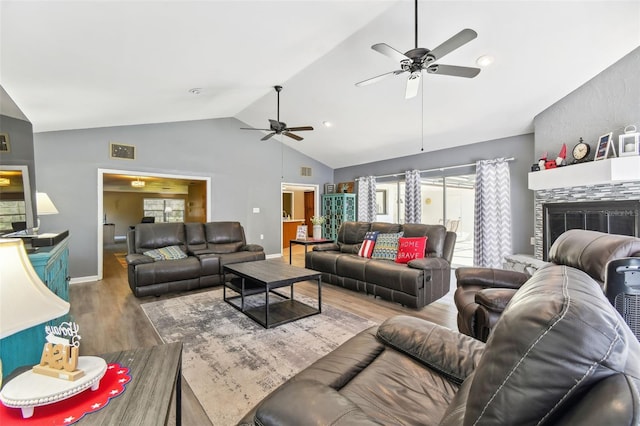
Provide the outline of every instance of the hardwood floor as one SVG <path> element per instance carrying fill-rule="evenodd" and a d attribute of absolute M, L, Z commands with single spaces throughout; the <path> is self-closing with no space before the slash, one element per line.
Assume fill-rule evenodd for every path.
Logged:
<path fill-rule="evenodd" d="M 127 282 L 127 270 L 118 259 L 126 250 L 124 243 L 105 247 L 104 254 L 104 280 L 95 282 L 70 285 L 71 314 L 80 327 L 81 355 L 94 355 L 142 347 L 148 347 L 163 343 L 140 307 L 142 303 L 181 296 L 176 294 L 153 297 L 137 298 L 132 294 Z M 379 323 L 393 315 L 402 314 L 420 317 L 456 330 L 456 312 L 452 295 L 456 284 L 452 282 L 452 289 L 446 296 L 422 309 L 418 310 L 407 308 L 395 303 L 327 284 L 323 286 L 322 295 L 323 302 Z M 183 381 L 182 409 L 184 426 L 212 424 L 187 383 Z M 314 298 L 317 293 L 316 285 L 309 283 L 296 284 L 296 291 Z M 298 266 L 304 266 L 304 246 L 293 246 L 292 263 Z M 289 262 L 288 249 L 283 251 L 282 261 Z M 170 418 L 171 423 L 174 418 L 173 413 Z"/>

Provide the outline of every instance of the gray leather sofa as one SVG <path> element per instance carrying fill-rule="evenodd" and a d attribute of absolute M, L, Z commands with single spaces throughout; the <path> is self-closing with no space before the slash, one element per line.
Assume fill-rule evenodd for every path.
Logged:
<path fill-rule="evenodd" d="M 223 279 L 223 267 L 227 264 L 260 260 L 265 260 L 265 254 L 262 246 L 254 244 L 247 244 L 243 228 L 239 222 L 209 222 L 205 223 L 145 223 L 136 225 L 127 235 L 128 253 L 126 257 L 128 268 L 128 281 L 133 294 L 138 297 L 190 290 L 221 284 Z M 143 253 L 151 250 L 164 248 L 177 245 L 187 257 L 181 259 L 163 260 L 157 261 Z"/>
<path fill-rule="evenodd" d="M 421 308 L 445 295 L 450 290 L 451 264 L 456 237 L 455 233 L 449 232 L 441 225 L 409 224 L 398 224 L 378 222 L 344 222 L 339 229 L 336 243 L 317 245 L 305 255 L 305 267 L 321 272 L 323 281 L 357 291 L 363 292 L 413 308 Z M 428 237 L 424 258 L 411 260 L 408 264 L 400 264 L 389 260 L 369 259 L 358 256 L 358 251 L 368 231 L 378 231 L 382 233 L 394 233 L 402 231 L 405 237 Z"/>
<path fill-rule="evenodd" d="M 626 324 L 605 297 L 598 282 L 580 269 L 564 265 L 549 265 L 537 271 L 515 294 L 499 319 L 486 344 L 476 339 L 418 318 L 399 316 L 391 318 L 378 327 L 360 333 L 286 382 L 264 399 L 239 422 L 244 425 L 444 425 L 640 425 L 640 344 Z"/>

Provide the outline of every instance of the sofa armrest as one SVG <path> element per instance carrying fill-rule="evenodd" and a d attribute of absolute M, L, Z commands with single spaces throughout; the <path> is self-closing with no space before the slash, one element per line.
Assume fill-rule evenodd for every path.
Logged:
<path fill-rule="evenodd" d="M 400 315 L 388 319 L 378 327 L 377 337 L 384 343 L 406 354 L 432 369 L 442 374 L 454 383 L 461 384 L 475 369 L 484 350 L 484 343 L 463 334 L 419 318 Z"/>
<path fill-rule="evenodd" d="M 322 244 L 313 246 L 313 251 L 338 251 L 340 250 L 339 246 L 335 243 L 324 243 Z"/>
<path fill-rule="evenodd" d="M 450 264 L 446 259 L 437 257 L 426 258 L 422 258 L 416 259 L 409 261 L 407 265 L 412 268 L 418 269 L 431 270 L 450 269 Z"/>
<path fill-rule="evenodd" d="M 511 299 L 516 292 L 516 289 L 498 288 L 489 288 L 477 292 L 475 296 L 475 302 L 493 312 L 500 313 L 504 310 Z"/>
<path fill-rule="evenodd" d="M 126 261 L 129 266 L 133 266 L 141 264 L 152 263 L 154 262 L 154 259 L 148 256 L 141 254 L 129 254 L 125 257 Z"/>
<path fill-rule="evenodd" d="M 332 388 L 316 381 L 307 380 L 288 383 L 266 398 L 259 406 L 254 417 L 254 424 L 261 425 L 357 425 L 379 425 L 379 423 L 368 417 L 359 407 Z"/>
<path fill-rule="evenodd" d="M 243 246 L 242 246 L 240 250 L 241 251 L 257 252 L 264 251 L 264 250 L 263 246 L 256 244 L 247 244 Z"/>
<path fill-rule="evenodd" d="M 527 274 L 520 272 L 508 270 L 490 268 L 474 267 L 464 267 L 455 269 L 455 273 L 458 287 L 465 285 L 475 285 L 487 287 L 500 288 L 518 289 L 530 278 Z"/>

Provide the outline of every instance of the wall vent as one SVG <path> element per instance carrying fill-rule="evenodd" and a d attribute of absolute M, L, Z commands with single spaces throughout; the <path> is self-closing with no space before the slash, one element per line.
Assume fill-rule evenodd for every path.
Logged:
<path fill-rule="evenodd" d="M 116 143 L 110 143 L 110 158 L 122 159 L 135 160 L 135 146 Z"/>
<path fill-rule="evenodd" d="M 312 171 L 311 167 L 301 167 L 300 171 L 300 175 L 303 176 L 312 176 Z"/>

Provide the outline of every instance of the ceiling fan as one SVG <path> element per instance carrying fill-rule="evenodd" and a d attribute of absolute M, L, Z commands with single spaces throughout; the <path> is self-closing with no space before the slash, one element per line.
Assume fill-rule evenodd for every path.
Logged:
<path fill-rule="evenodd" d="M 393 71 L 356 83 L 358 87 L 374 83 L 392 75 L 397 75 L 409 72 L 405 95 L 406 100 L 417 95 L 423 69 L 429 74 L 438 74 L 469 78 L 473 78 L 480 72 L 478 68 L 438 64 L 434 63 L 454 50 L 476 38 L 477 34 L 474 30 L 464 29 L 432 50 L 418 47 L 418 1 L 415 0 L 415 48 L 403 53 L 384 43 L 375 44 L 370 47 L 376 51 L 400 62 L 400 69 Z"/>
<path fill-rule="evenodd" d="M 314 130 L 312 126 L 291 127 L 287 127 L 286 123 L 280 121 L 279 115 L 280 97 L 280 91 L 282 90 L 282 86 L 274 86 L 274 88 L 277 93 L 277 120 L 269 119 L 270 127 L 269 129 L 248 128 L 240 128 L 246 130 L 255 130 L 268 131 L 272 132 L 264 136 L 261 140 L 267 140 L 276 134 L 280 135 L 281 134 L 289 137 L 298 141 L 304 140 L 303 138 L 291 132 L 296 131 L 309 131 Z"/>

